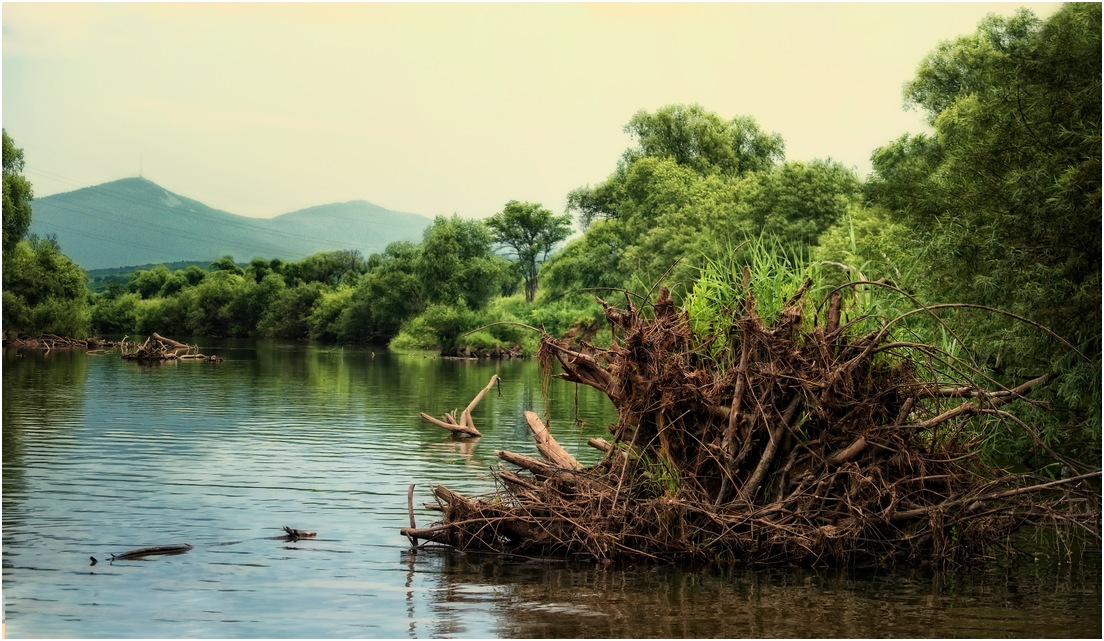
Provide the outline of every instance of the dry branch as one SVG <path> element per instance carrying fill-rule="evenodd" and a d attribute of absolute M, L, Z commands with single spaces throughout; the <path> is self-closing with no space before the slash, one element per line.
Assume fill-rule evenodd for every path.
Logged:
<path fill-rule="evenodd" d="M 173 360 L 221 362 L 222 358 L 216 355 L 208 356 L 200 353 L 198 345 L 189 345 L 162 336 L 154 331 L 142 344 L 128 342 L 126 337 L 119 343 L 120 353 L 124 360 L 143 362 L 156 362 Z"/>

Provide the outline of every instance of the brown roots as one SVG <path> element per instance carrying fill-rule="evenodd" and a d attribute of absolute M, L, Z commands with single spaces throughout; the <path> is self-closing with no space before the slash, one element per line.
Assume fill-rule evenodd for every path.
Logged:
<path fill-rule="evenodd" d="M 445 517 L 431 526 L 403 528 L 406 536 L 460 548 L 539 556 L 584 557 L 593 559 L 856 565 L 908 563 L 943 566 L 981 561 L 993 544 L 1028 524 L 1059 525 L 1099 538 L 1100 472 L 1074 469 L 1061 480 L 994 470 L 979 461 L 976 432 L 967 429 L 972 416 L 1004 413 L 999 407 L 1022 398 L 1048 378 L 1035 378 L 1013 389 L 992 390 L 934 384 L 883 330 L 854 338 L 840 327 L 841 295 L 833 293 L 822 322 L 802 319 L 805 284 L 769 327 L 757 313 L 750 293 L 727 333 L 702 342 L 662 288 L 646 314 L 629 301 L 624 311 L 600 300 L 616 337 L 608 350 L 585 343 L 578 349 L 545 335 L 539 357 L 545 367 L 557 361 L 563 371 L 556 377 L 602 390 L 619 410 L 619 421 L 610 427 L 613 443 L 594 438 L 590 444 L 607 453 L 598 464 L 584 469 L 542 449 L 543 460 L 509 452 L 496 453 L 506 464 L 495 475 L 500 489 L 486 497 L 464 497 L 440 485 L 432 490 Z"/>

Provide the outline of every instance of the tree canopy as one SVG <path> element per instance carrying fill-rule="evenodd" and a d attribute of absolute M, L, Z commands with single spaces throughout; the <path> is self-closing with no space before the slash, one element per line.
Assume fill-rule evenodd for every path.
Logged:
<path fill-rule="evenodd" d="M 739 116 L 727 121 L 696 104 L 688 105 L 675 104 L 663 107 L 652 113 L 642 110 L 635 114 L 624 129 L 638 145 L 625 151 L 623 158 L 627 165 L 643 157 L 669 158 L 703 176 L 715 173 L 732 177 L 766 169 L 784 158 L 784 142 L 779 134 L 763 132 L 753 117 Z"/>

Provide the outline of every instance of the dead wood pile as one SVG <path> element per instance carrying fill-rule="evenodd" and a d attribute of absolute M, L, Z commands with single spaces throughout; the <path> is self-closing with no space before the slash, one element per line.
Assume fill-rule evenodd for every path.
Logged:
<path fill-rule="evenodd" d="M 426 527 L 404 527 L 405 536 L 448 546 L 536 556 L 580 557 L 601 560 L 686 560 L 764 564 L 890 565 L 904 563 L 942 567 L 979 561 L 1011 533 L 1028 524 L 1060 525 L 1099 537 L 1100 471 L 1075 468 L 1060 480 L 992 469 L 981 463 L 970 417 L 1005 412 L 1000 408 L 1046 382 L 1047 376 L 1030 380 L 1013 389 L 985 390 L 968 385 L 947 385 L 902 354 L 906 344 L 892 341 L 885 329 L 857 336 L 841 325 L 841 295 L 837 292 L 828 300 L 823 318 L 802 319 L 807 282 L 769 326 L 761 319 L 750 294 L 725 333 L 705 340 L 695 337 L 686 313 L 677 310 L 665 289 L 643 310 L 629 302 L 623 311 L 600 299 L 615 337 L 608 350 L 585 343 L 578 349 L 545 335 L 539 355 L 545 368 L 558 361 L 561 379 L 598 388 L 610 398 L 620 414 L 610 442 L 592 438 L 591 445 L 607 453 L 598 464 L 585 469 L 558 446 L 536 416 L 527 416 L 544 460 L 505 451 L 495 453 L 506 463 L 495 475 L 499 490 L 486 497 L 464 497 L 439 484 L 433 490 L 444 519 Z"/>
<path fill-rule="evenodd" d="M 4 346 L 19 349 L 28 349 L 43 350 L 47 353 L 54 350 L 65 350 L 80 349 L 91 350 L 108 349 L 116 347 L 117 343 L 96 338 L 79 339 L 54 335 L 49 333 L 33 337 L 15 335 L 10 337 L 6 332 L 3 339 Z"/>
<path fill-rule="evenodd" d="M 199 352 L 199 347 L 195 345 L 189 345 L 160 335 L 154 331 L 142 344 L 129 342 L 126 336 L 119 344 L 121 356 L 125 360 L 144 362 L 175 360 L 192 360 L 217 362 L 223 360 L 218 356 L 208 356 Z"/>

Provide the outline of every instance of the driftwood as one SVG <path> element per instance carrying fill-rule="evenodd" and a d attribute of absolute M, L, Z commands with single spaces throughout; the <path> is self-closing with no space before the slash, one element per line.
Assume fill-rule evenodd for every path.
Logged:
<path fill-rule="evenodd" d="M 199 347 L 195 345 L 188 345 L 175 340 L 164 337 L 154 332 L 141 344 L 128 342 L 126 336 L 119 344 L 121 356 L 125 360 L 144 362 L 157 362 L 171 360 L 221 362 L 222 358 L 216 355 L 208 356 L 199 352 Z"/>
<path fill-rule="evenodd" d="M 459 421 L 455 418 L 456 410 L 451 413 L 445 413 L 443 419 L 437 419 L 424 412 L 419 414 L 422 419 L 437 426 L 450 431 L 455 435 L 461 437 L 481 437 L 482 435 L 475 427 L 471 414 L 489 390 L 501 379 L 493 374 L 488 384 L 480 391 L 463 411 L 460 417 Z"/>
<path fill-rule="evenodd" d="M 536 446 L 541 455 L 552 464 L 564 468 L 574 470 L 579 470 L 583 468 L 572 455 L 562 448 L 541 421 L 537 414 L 527 410 L 524 415 L 536 441 Z"/>
<path fill-rule="evenodd" d="M 977 416 L 1011 417 L 1003 406 L 1023 399 L 1050 379 L 1045 375 L 1011 388 L 987 390 L 962 381 L 941 381 L 918 354 L 932 354 L 935 348 L 893 342 L 886 324 L 864 335 L 841 323 L 841 296 L 831 294 L 824 317 L 804 319 L 806 283 L 770 324 L 759 316 L 745 278 L 746 300 L 712 336 L 700 337 L 661 287 L 656 301 L 641 310 L 629 298 L 623 311 L 599 299 L 615 337 L 610 347 L 573 346 L 544 335 L 539 356 L 543 367 L 559 364 L 558 378 L 604 391 L 618 410 L 619 421 L 610 427 L 613 442 L 594 438 L 588 444 L 605 453 L 600 463 L 584 469 L 558 445 L 536 415 L 525 414 L 543 460 L 502 450 L 495 454 L 511 467 L 494 473 L 500 489 L 488 497 L 465 497 L 439 484 L 431 489 L 444 518 L 428 526 L 401 529 L 409 538 L 447 546 L 522 555 L 587 558 L 600 561 L 687 560 L 752 564 L 917 565 L 940 567 L 982 561 L 991 547 L 1026 525 L 1061 527 L 1100 540 L 1100 471 L 1064 458 L 1070 478 L 1057 479 L 990 468 L 979 457 L 977 432 L 968 422 Z"/>
<path fill-rule="evenodd" d="M 35 337 L 16 335 L 10 335 L 5 331 L 2 342 L 4 346 L 18 349 L 43 350 L 47 353 L 56 350 L 67 350 L 80 349 L 93 351 L 98 350 L 109 350 L 117 347 L 120 343 L 94 338 L 80 339 L 68 337 L 63 337 L 48 333 Z"/>

